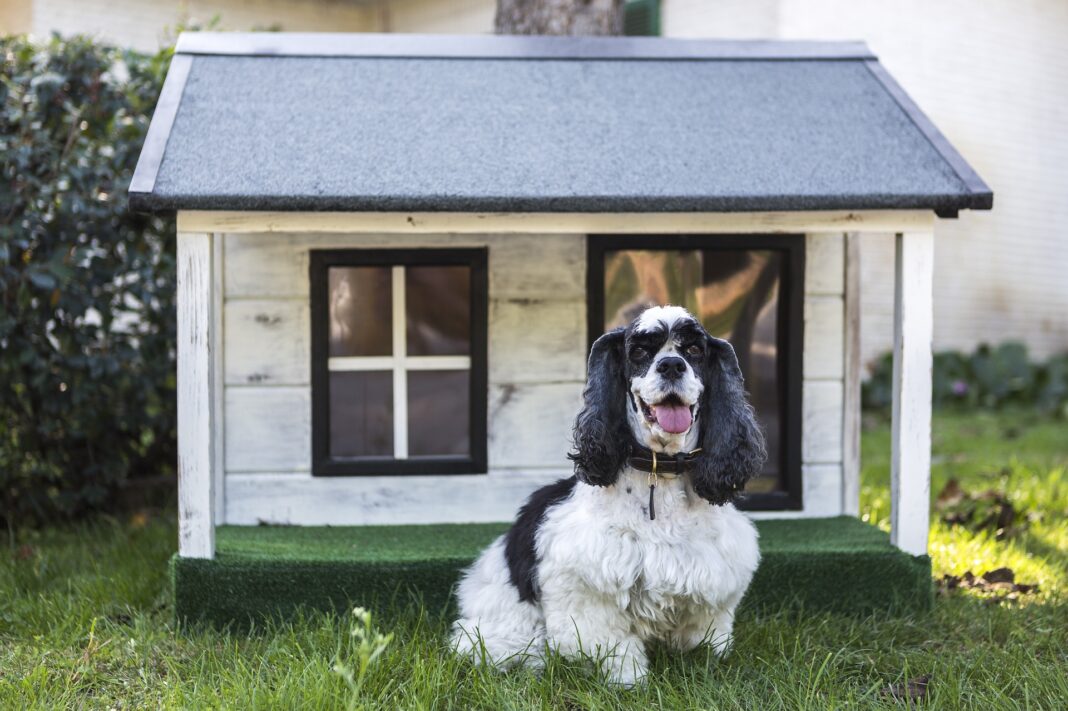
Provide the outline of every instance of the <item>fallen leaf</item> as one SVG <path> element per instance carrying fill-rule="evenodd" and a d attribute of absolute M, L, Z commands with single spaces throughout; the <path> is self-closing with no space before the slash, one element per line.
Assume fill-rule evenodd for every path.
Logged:
<path fill-rule="evenodd" d="M 957 479 L 950 478 L 937 496 L 935 505 L 937 510 L 942 510 L 958 504 L 964 499 L 965 494 Z"/>
<path fill-rule="evenodd" d="M 987 572 L 982 575 L 982 579 L 986 582 L 991 584 L 1000 583 L 1007 583 L 1011 584 L 1015 582 L 1015 575 L 1013 569 L 1006 567 L 1001 567 Z"/>

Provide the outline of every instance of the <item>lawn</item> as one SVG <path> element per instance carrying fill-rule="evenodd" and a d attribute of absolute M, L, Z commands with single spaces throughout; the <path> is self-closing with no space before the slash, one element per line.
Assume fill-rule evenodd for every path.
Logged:
<path fill-rule="evenodd" d="M 411 611 L 383 625 L 392 638 L 362 676 L 358 669 L 375 643 L 356 619 L 315 614 L 247 632 L 222 632 L 205 628 L 175 629 L 166 565 L 175 548 L 174 519 L 141 515 L 19 535 L 0 554 L 0 708 L 481 708 L 784 708 L 905 707 L 895 696 L 924 693 L 926 707 L 1063 709 L 1068 698 L 1068 425 L 1024 413 L 963 415 L 942 413 L 935 418 L 933 493 L 940 493 L 951 478 L 959 482 L 933 514 L 931 551 L 936 578 L 1011 568 L 1017 584 L 1036 585 L 1038 590 L 978 582 L 939 596 L 933 613 L 912 618 L 852 617 L 784 611 L 739 619 L 734 653 L 724 662 L 713 662 L 700 652 L 681 657 L 655 652 L 652 683 L 630 692 L 605 686 L 582 665 L 554 660 L 540 677 L 525 673 L 502 675 L 469 667 L 444 652 L 446 620 L 434 613 Z M 862 508 L 865 519 L 885 527 L 888 514 L 889 431 L 884 421 L 865 427 Z"/>

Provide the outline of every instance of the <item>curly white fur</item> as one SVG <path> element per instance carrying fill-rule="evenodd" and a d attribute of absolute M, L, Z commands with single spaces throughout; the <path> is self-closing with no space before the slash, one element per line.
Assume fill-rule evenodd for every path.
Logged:
<path fill-rule="evenodd" d="M 588 655 L 602 660 L 610 680 L 627 685 L 639 682 L 647 672 L 645 641 L 659 640 L 682 652 L 707 641 L 718 655 L 725 654 L 731 646 L 734 613 L 759 563 L 756 528 L 734 505 L 712 506 L 694 494 L 686 479 L 664 480 L 655 488 L 657 519 L 649 521 L 647 473 L 628 469 L 612 487 L 594 487 L 578 482 L 571 497 L 551 508 L 536 538 L 542 594 L 537 602 L 520 602 L 503 554 L 503 536 L 488 548 L 464 576 L 458 590 L 461 617 L 454 625 L 453 641 L 458 651 L 503 668 L 522 662 L 537 665 L 547 646 L 566 656 Z"/>

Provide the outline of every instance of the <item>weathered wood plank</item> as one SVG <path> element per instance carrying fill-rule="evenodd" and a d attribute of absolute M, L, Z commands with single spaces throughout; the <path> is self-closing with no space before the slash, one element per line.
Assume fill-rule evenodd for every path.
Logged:
<path fill-rule="evenodd" d="M 586 306 L 584 301 L 572 301 L 521 299 L 495 299 L 490 303 L 489 324 L 489 379 L 491 384 L 566 381 L 582 380 L 585 376 L 586 348 Z"/>
<path fill-rule="evenodd" d="M 214 478 L 216 421 L 215 400 L 215 317 L 213 311 L 213 258 L 212 235 L 204 233 L 178 233 L 177 241 L 177 363 L 179 555 L 190 558 L 214 558 Z"/>
<path fill-rule="evenodd" d="M 842 456 L 842 407 L 843 384 L 838 381 L 804 381 L 802 388 L 802 460 L 804 464 L 831 463 L 840 463 Z"/>
<path fill-rule="evenodd" d="M 930 229 L 935 216 L 928 210 L 876 210 L 868 211 L 769 212 L 763 213 L 389 213 L 274 212 L 179 211 L 178 228 L 185 231 L 251 232 L 371 232 L 421 234 L 426 233 L 574 233 L 777 233 L 871 231 L 895 232 L 912 229 Z"/>
<path fill-rule="evenodd" d="M 310 349 L 309 306 L 307 301 L 294 299 L 282 300 L 245 300 L 229 301 L 225 306 L 225 380 L 227 385 L 307 385 L 310 381 Z"/>
<path fill-rule="evenodd" d="M 809 295 L 804 299 L 804 341 L 803 370 L 805 379 L 842 379 L 844 372 L 844 305 L 841 296 Z"/>
<path fill-rule="evenodd" d="M 857 516 L 860 512 L 861 422 L 861 305 L 860 281 L 861 263 L 860 259 L 861 239 L 860 234 L 852 233 L 846 236 L 845 288 L 844 297 L 844 330 L 845 336 L 844 373 L 842 510 L 844 514 Z"/>
<path fill-rule="evenodd" d="M 585 298 L 585 236 L 568 234 L 488 235 L 425 234 L 409 236 L 382 234 L 304 234 L 281 233 L 277 234 L 226 234 L 227 298 L 308 298 L 308 250 L 313 249 L 438 248 L 489 247 L 489 276 L 491 297 L 497 299 L 581 300 Z"/>
<path fill-rule="evenodd" d="M 841 497 L 842 477 L 842 466 L 837 464 L 812 464 L 803 466 L 802 470 L 803 490 L 803 512 L 809 516 L 836 516 L 843 514 Z"/>
<path fill-rule="evenodd" d="M 556 467 L 562 469 L 571 468 L 566 456 L 571 446 L 571 429 L 581 404 L 582 381 L 541 384 L 504 384 L 491 386 L 489 401 L 489 432 L 488 451 L 490 468 L 505 467 Z"/>
<path fill-rule="evenodd" d="M 844 236 L 843 232 L 812 232 L 806 235 L 805 266 L 805 293 L 810 294 L 842 294 L 844 289 L 843 272 L 845 253 Z"/>
<path fill-rule="evenodd" d="M 310 389 L 306 387 L 228 387 L 225 396 L 225 412 L 227 424 L 225 435 L 227 475 L 244 471 L 267 472 L 305 472 L 310 470 L 311 458 Z"/>
<path fill-rule="evenodd" d="M 896 238 L 895 275 L 894 356 L 892 406 L 891 518 L 891 541 L 901 549 L 915 555 L 927 553 L 929 518 L 932 386 L 933 270 L 934 246 L 933 235 L 930 231 L 898 234 Z"/>
<path fill-rule="evenodd" d="M 224 442 L 225 420 L 223 416 L 224 406 L 224 357 L 225 353 L 224 302 L 223 266 L 224 262 L 223 240 L 218 235 L 212 235 L 212 244 L 213 266 L 212 271 L 213 355 L 213 376 L 216 380 L 212 389 L 213 393 L 214 432 L 213 451 L 214 520 L 216 525 L 225 524 L 225 455 Z"/>
<path fill-rule="evenodd" d="M 232 524 L 253 525 L 260 523 L 314 525 L 358 525 L 490 522 L 513 520 L 518 508 L 535 488 L 570 475 L 570 469 L 554 471 L 510 471 L 486 475 L 378 477 L 313 477 L 309 475 L 236 474 L 228 476 L 228 485 L 232 493 L 227 499 L 227 520 Z"/>

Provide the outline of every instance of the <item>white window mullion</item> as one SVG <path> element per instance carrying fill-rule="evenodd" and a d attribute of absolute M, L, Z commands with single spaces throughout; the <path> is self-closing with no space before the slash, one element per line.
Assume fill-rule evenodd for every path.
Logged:
<path fill-rule="evenodd" d="M 328 359 L 328 370 L 333 371 L 379 371 L 394 370 L 395 360 L 393 356 L 349 356 L 339 357 L 335 356 Z M 470 369 L 470 356 L 413 356 L 404 358 L 404 368 L 408 371 L 417 370 L 440 370 L 445 371 Z"/>
<path fill-rule="evenodd" d="M 396 264 L 392 269 L 392 332 L 393 368 L 394 457 L 398 459 L 408 459 L 407 375 L 406 370 L 406 332 L 405 267 Z"/>

